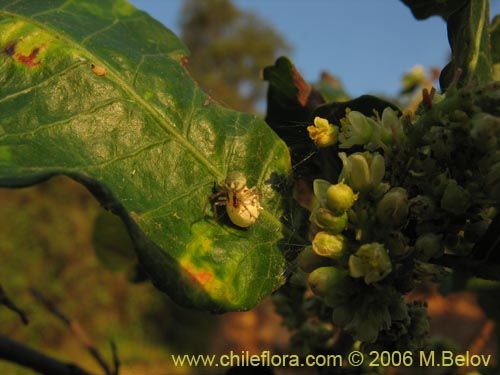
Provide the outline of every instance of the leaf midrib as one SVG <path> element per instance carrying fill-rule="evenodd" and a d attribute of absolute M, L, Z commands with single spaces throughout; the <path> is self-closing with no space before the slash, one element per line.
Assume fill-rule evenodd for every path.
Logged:
<path fill-rule="evenodd" d="M 0 11 L 0 15 L 4 14 L 13 18 L 18 18 L 26 22 L 33 24 L 59 39 L 64 41 L 72 47 L 88 57 L 94 65 L 106 66 L 107 70 L 106 76 L 115 81 L 123 91 L 129 95 L 133 99 L 153 118 L 158 126 L 165 132 L 173 137 L 217 178 L 217 180 L 221 180 L 225 175 L 218 169 L 181 135 L 173 126 L 169 125 L 162 116 L 129 85 L 119 77 L 119 76 L 110 66 L 110 65 L 96 56 L 89 50 L 83 47 L 73 39 L 59 32 L 46 24 L 25 16 L 6 11 Z"/>
<path fill-rule="evenodd" d="M 211 172 L 218 181 L 222 180 L 226 176 L 207 159 L 179 133 L 176 131 L 175 127 L 170 126 L 160 114 L 148 103 L 128 84 L 122 80 L 119 76 L 107 63 L 103 61 L 86 48 L 82 47 L 78 42 L 64 34 L 62 34 L 47 24 L 26 16 L 3 10 L 1 10 L 0 15 L 5 15 L 15 19 L 16 18 L 35 25 L 46 32 L 63 41 L 91 59 L 94 64 L 102 66 L 106 66 L 107 70 L 106 76 L 118 83 L 121 88 L 133 99 L 149 113 L 159 127 L 168 134 L 172 136 L 202 164 Z M 261 215 L 273 223 L 276 227 L 281 228 L 287 234 L 295 237 L 291 229 L 281 224 L 280 220 L 268 211 L 264 211 Z"/>
<path fill-rule="evenodd" d="M 472 72 L 476 69 L 479 58 L 481 46 L 481 40 L 483 36 L 484 25 L 486 6 L 486 0 L 482 0 L 482 7 L 480 12 L 479 12 L 481 16 L 478 23 L 476 27 L 475 33 L 473 33 L 471 39 L 474 43 L 472 55 L 469 64 L 469 71 Z"/>

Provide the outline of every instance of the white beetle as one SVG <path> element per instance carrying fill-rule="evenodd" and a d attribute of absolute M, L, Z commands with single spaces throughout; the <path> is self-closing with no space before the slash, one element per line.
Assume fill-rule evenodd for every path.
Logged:
<path fill-rule="evenodd" d="M 246 186 L 247 180 L 243 173 L 238 171 L 234 171 L 229 173 L 224 181 L 219 184 L 220 191 L 210 198 L 217 199 L 213 206 L 226 206 L 227 213 L 232 223 L 240 227 L 245 228 L 251 226 L 257 219 L 260 213 L 264 209 L 260 206 L 259 199 L 259 194 L 255 191 L 256 187 L 249 188 Z"/>

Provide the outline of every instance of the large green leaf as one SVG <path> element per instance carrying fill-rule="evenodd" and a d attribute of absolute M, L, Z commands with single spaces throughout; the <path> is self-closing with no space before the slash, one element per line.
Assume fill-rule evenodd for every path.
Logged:
<path fill-rule="evenodd" d="M 454 79 L 457 69 L 461 69 L 462 73 L 457 83 L 460 88 L 472 82 L 479 83 L 484 83 L 490 81 L 492 77 L 492 65 L 490 48 L 489 21 L 489 0 L 470 0 L 464 7 L 449 16 L 447 23 L 448 37 L 452 52 L 452 57 L 450 62 L 443 70 L 440 76 L 440 85 L 443 90 L 447 89 Z"/>
<path fill-rule="evenodd" d="M 283 211 L 279 192 L 291 171 L 288 148 L 263 121 L 255 116 L 235 112 L 221 107 L 198 89 L 186 70 L 187 52 L 183 44 L 171 32 L 149 16 L 122 0 L 50 1 L 28 0 L 0 0 L 0 185 L 14 187 L 32 184 L 58 174 L 67 175 L 84 184 L 104 206 L 122 218 L 134 242 L 138 257 L 156 286 L 184 305 L 219 311 L 248 309 L 282 284 L 285 264 L 282 246 L 287 240 L 280 221 Z M 216 182 L 221 182 L 231 170 L 239 170 L 246 174 L 249 186 L 257 186 L 264 211 L 254 225 L 247 229 L 236 228 L 225 216 L 215 220 L 211 205 L 207 203 Z"/>

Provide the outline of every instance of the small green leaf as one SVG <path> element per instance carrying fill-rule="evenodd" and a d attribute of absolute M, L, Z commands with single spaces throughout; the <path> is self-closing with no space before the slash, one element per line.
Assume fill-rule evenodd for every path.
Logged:
<path fill-rule="evenodd" d="M 58 174 L 69 176 L 85 185 L 108 210 L 121 217 L 134 243 L 139 260 L 156 286 L 184 305 L 216 311 L 238 310 L 251 308 L 283 283 L 285 263 L 282 246 L 287 240 L 280 219 L 283 213 L 280 191 L 290 172 L 290 159 L 287 147 L 260 118 L 221 108 L 198 88 L 185 69 L 187 51 L 181 41 L 161 24 L 123 0 L 41 1 L 35 0 L 13 1 L 0 0 L 0 186 L 14 187 L 29 185 Z M 264 209 L 254 225 L 245 230 L 236 227 L 224 216 L 215 221 L 213 210 L 208 202 L 215 184 L 222 181 L 228 172 L 238 170 L 246 175 L 249 187 L 257 186 Z"/>
<path fill-rule="evenodd" d="M 440 85 L 442 90 L 446 90 L 453 81 L 458 69 L 463 70 L 456 86 L 461 87 L 465 86 L 471 82 L 478 84 L 485 83 L 491 80 L 492 76 L 492 62 L 490 48 L 489 21 L 489 0 L 470 0 L 464 7 L 450 16 L 447 21 L 448 35 L 452 52 L 452 58 L 448 65 L 444 68 L 440 76 Z"/>
<path fill-rule="evenodd" d="M 438 15 L 442 17 L 447 20 L 449 16 L 464 6 L 469 0 L 400 0 L 410 8 L 415 18 L 420 20 L 425 19 L 431 16 Z"/>

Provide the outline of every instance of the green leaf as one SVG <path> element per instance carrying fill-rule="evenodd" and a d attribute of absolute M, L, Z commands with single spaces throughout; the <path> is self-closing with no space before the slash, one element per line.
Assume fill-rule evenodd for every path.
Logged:
<path fill-rule="evenodd" d="M 400 0 L 410 8 L 415 18 L 420 20 L 425 19 L 431 16 L 438 15 L 442 17 L 447 20 L 449 16 L 464 6 L 469 0 Z"/>
<path fill-rule="evenodd" d="M 139 260 L 156 286 L 184 305 L 217 311 L 237 310 L 251 308 L 283 283 L 285 263 L 282 247 L 288 240 L 280 221 L 283 212 L 280 193 L 291 171 L 288 148 L 260 118 L 220 107 L 198 88 L 185 69 L 187 51 L 177 37 L 155 20 L 122 0 L 50 1 L 26 0 L 22 1 L 0 0 L 0 186 L 15 187 L 29 185 L 59 174 L 67 175 L 85 185 L 107 209 L 121 217 L 134 243 Z M 216 220 L 208 199 L 213 193 L 214 184 L 223 180 L 228 171 L 241 170 L 247 177 L 249 187 L 256 186 L 264 209 L 255 224 L 247 229 L 236 228 L 225 215 Z"/>
<path fill-rule="evenodd" d="M 450 62 L 443 70 L 440 76 L 440 86 L 443 91 L 447 89 L 454 80 L 458 69 L 463 70 L 456 85 L 461 88 L 472 82 L 479 84 L 490 81 L 492 77 L 492 64 L 490 48 L 489 23 L 489 0 L 470 0 L 466 5 L 456 12 L 449 16 L 447 21 L 448 37 L 452 52 L 452 58 Z"/>
<path fill-rule="evenodd" d="M 493 19 L 490 28 L 490 37 L 491 53 L 493 68 L 493 80 L 500 81 L 500 15 L 496 15 Z"/>

